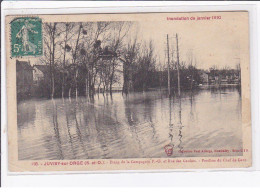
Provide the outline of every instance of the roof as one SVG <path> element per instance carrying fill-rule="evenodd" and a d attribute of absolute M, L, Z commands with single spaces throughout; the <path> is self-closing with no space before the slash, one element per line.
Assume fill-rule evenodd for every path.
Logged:
<path fill-rule="evenodd" d="M 17 71 L 24 70 L 33 70 L 33 67 L 31 66 L 29 61 L 22 61 L 16 60 L 16 69 Z"/>
<path fill-rule="evenodd" d="M 33 67 L 37 68 L 38 69 L 45 74 L 48 73 L 49 69 L 47 65 L 34 65 Z"/>

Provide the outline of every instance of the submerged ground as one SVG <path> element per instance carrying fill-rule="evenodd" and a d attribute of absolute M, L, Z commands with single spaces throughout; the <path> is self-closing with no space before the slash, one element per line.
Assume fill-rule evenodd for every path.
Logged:
<path fill-rule="evenodd" d="M 210 153 L 210 150 L 237 149 L 242 149 L 241 108 L 241 96 L 236 88 L 227 88 L 223 89 L 206 89 L 182 93 L 181 99 L 175 96 L 169 99 L 166 91 L 154 91 L 128 94 L 128 96 L 124 96 L 120 93 L 114 93 L 112 96 L 99 94 L 95 96 L 94 100 L 89 100 L 84 97 L 48 100 L 39 99 L 35 99 L 19 102 L 18 107 L 18 136 L 19 160 L 62 159 L 79 159 L 136 158 L 198 156 L 213 156 L 238 155 L 238 153 L 226 152 L 218 152 Z M 167 156 L 164 149 L 166 145 L 173 145 L 173 155 Z M 194 149 L 199 150 L 205 150 L 205 152 L 195 153 Z"/>

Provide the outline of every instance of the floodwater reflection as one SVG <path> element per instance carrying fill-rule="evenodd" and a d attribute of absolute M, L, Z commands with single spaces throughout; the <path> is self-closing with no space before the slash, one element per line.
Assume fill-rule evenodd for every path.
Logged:
<path fill-rule="evenodd" d="M 207 153 L 182 152 L 186 150 L 221 149 L 242 149 L 241 110 L 241 97 L 239 91 L 235 88 L 226 88 L 224 89 L 208 89 L 198 90 L 194 92 L 183 92 L 180 98 L 176 96 L 168 98 L 167 91 L 152 91 L 148 92 L 132 93 L 126 96 L 119 93 L 114 93 L 113 96 L 98 94 L 91 100 L 81 97 L 75 99 L 33 100 L 23 101 L 18 104 L 18 129 L 19 159 L 24 160 L 47 159 L 51 160 L 74 159 L 131 158 L 149 158 L 195 156 L 216 156 L 233 155 L 233 153 L 219 153 L 214 155 Z M 167 156 L 164 149 L 166 145 L 173 145 L 173 152 L 172 156 Z"/>

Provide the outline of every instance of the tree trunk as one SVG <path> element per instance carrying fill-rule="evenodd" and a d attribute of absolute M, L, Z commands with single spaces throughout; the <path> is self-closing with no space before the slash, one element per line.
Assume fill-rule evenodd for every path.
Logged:
<path fill-rule="evenodd" d="M 51 77 L 50 81 L 49 94 L 50 98 L 54 98 L 52 96 L 52 86 L 53 88 L 52 83 L 52 53 L 51 44 L 50 44 L 49 53 L 50 57 L 49 55 L 49 62 L 50 70 L 49 68 L 50 73 L 49 71 Z M 51 35 L 50 37 L 50 41 L 51 43 Z"/>
<path fill-rule="evenodd" d="M 80 24 L 78 35 L 76 43 L 75 51 L 73 55 L 73 64 L 76 65 L 75 78 L 75 89 L 76 97 L 77 99 L 78 92 L 77 83 L 78 69 L 78 64 L 76 64 L 77 52 L 79 41 L 81 30 L 82 28 L 82 24 Z"/>
<path fill-rule="evenodd" d="M 51 95 L 52 99 L 54 97 L 55 89 L 55 85 L 54 80 L 55 82 L 54 75 L 55 67 L 54 69 L 55 61 L 55 37 L 56 27 L 56 23 L 54 23 L 52 35 L 52 93 Z"/>
<path fill-rule="evenodd" d="M 88 78 L 85 78 L 85 86 L 86 88 L 85 89 L 86 91 L 85 92 L 87 93 L 85 94 L 87 98 L 88 94 Z"/>
<path fill-rule="evenodd" d="M 55 86 L 54 79 L 54 75 L 52 73 L 52 93 L 51 97 L 53 100 L 55 90 Z"/>
<path fill-rule="evenodd" d="M 124 77 L 123 88 L 122 93 L 128 94 L 128 80 L 129 82 L 128 77 L 127 73 L 128 75 L 127 68 L 126 64 L 123 64 L 123 79 Z"/>
<path fill-rule="evenodd" d="M 74 80 L 75 84 L 75 95 L 77 98 L 77 70 L 75 70 Z"/>
<path fill-rule="evenodd" d="M 65 76 L 64 72 L 65 70 L 66 56 L 66 51 L 65 46 L 66 48 L 67 41 L 68 37 L 67 39 L 68 35 L 68 27 L 66 24 L 66 31 L 64 45 L 64 49 L 63 64 L 62 79 L 62 98 L 64 98 L 64 90 L 65 80 Z"/>
<path fill-rule="evenodd" d="M 70 99 L 71 95 L 71 86 L 69 89 L 69 95 L 68 93 Z"/>

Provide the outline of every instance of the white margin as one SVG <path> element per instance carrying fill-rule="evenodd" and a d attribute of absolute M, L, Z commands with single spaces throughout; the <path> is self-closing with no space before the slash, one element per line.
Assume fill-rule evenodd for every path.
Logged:
<path fill-rule="evenodd" d="M 1 27 L 2 31 L 1 36 L 1 106 L 2 162 L 2 186 L 99 186 L 100 184 L 104 186 L 121 186 L 125 185 L 136 186 L 153 186 L 174 185 L 178 186 L 219 185 L 230 185 L 230 183 L 237 185 L 253 185 L 258 183 L 260 179 L 260 154 L 259 111 L 259 92 L 260 87 L 258 75 L 260 75 L 260 68 L 258 68 L 258 59 L 257 57 L 260 53 L 258 49 L 259 41 L 257 34 L 260 30 L 258 23 L 260 19 L 260 2 L 161 2 L 109 2 L 97 2 L 93 1 L 89 2 L 47 1 L 23 1 L 18 2 L 8 1 L 4 1 L 1 7 Z M 253 167 L 249 169 L 198 169 L 184 170 L 189 172 L 182 170 L 174 170 L 174 172 L 167 170 L 161 171 L 131 171 L 128 173 L 122 173 L 94 174 L 75 174 L 78 172 L 59 172 L 39 173 L 42 175 L 24 175 L 23 173 L 9 174 L 7 168 L 7 136 L 6 75 L 5 59 L 6 55 L 5 48 L 5 29 L 4 20 L 6 15 L 25 14 L 52 14 L 87 13 L 109 13 L 156 12 L 177 12 L 200 11 L 231 11 L 233 10 L 248 10 L 250 21 L 250 53 L 251 91 L 252 134 L 253 146 Z M 253 181 L 245 178 L 254 176 L 259 178 Z M 137 173 L 135 172 L 158 172 L 156 173 Z M 69 177 L 62 175 L 70 173 Z M 45 176 L 52 174 L 56 176 Z M 209 180 L 210 176 L 215 178 Z M 119 171 L 122 172 L 128 172 L 130 171 Z"/>

